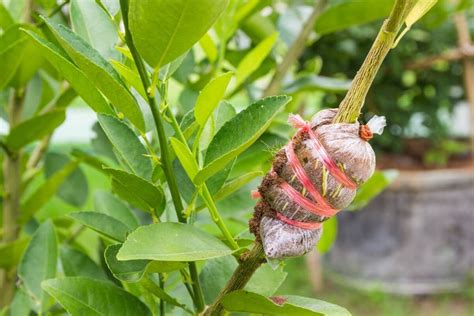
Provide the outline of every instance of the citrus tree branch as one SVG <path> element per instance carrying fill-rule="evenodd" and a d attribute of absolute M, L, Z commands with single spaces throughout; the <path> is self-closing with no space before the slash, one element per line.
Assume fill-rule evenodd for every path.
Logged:
<path fill-rule="evenodd" d="M 416 1 L 412 0 L 396 0 L 389 17 L 384 22 L 366 58 L 353 80 L 350 88 L 345 97 L 339 106 L 339 110 L 332 123 L 342 123 L 344 122 L 351 123 L 356 121 L 364 104 L 365 98 L 382 63 L 389 51 L 393 46 L 397 36 L 403 24 L 406 17 L 414 5 Z"/>
<path fill-rule="evenodd" d="M 184 207 L 181 198 L 173 169 L 168 146 L 167 136 L 164 129 L 163 119 L 158 107 L 156 100 L 150 88 L 151 84 L 145 66 L 144 62 L 134 45 L 128 24 L 128 0 L 120 0 L 120 4 L 125 28 L 125 39 L 137 68 L 141 80 L 148 97 L 148 103 L 152 113 L 159 141 L 161 153 L 161 159 L 165 175 L 179 222 L 186 223 L 186 219 L 183 214 Z M 189 267 L 192 283 L 194 304 L 198 313 L 204 309 L 204 300 L 201 287 L 199 281 L 196 264 L 190 261 Z"/>
<path fill-rule="evenodd" d="M 226 285 L 219 294 L 214 303 L 206 310 L 204 315 L 209 316 L 219 315 L 223 312 L 223 308 L 221 304 L 222 300 L 226 294 L 243 288 L 247 283 L 255 272 L 260 266 L 264 261 L 264 253 L 263 248 L 261 243 L 257 241 L 254 245 L 252 249 L 241 257 L 241 261 L 239 265 L 236 269 Z"/>
<path fill-rule="evenodd" d="M 358 116 L 366 94 L 384 58 L 393 45 L 396 37 L 408 13 L 413 6 L 414 0 L 397 0 L 394 5 L 389 17 L 384 23 L 365 61 L 358 72 L 347 95 L 340 107 L 338 115 L 337 122 L 347 122 L 354 121 Z M 264 260 L 264 254 L 263 247 L 260 241 L 256 241 L 253 248 L 249 252 L 243 256 L 241 261 L 230 279 L 213 304 L 205 311 L 205 315 L 213 316 L 222 314 L 223 310 L 222 301 L 226 294 L 243 288 Z"/>

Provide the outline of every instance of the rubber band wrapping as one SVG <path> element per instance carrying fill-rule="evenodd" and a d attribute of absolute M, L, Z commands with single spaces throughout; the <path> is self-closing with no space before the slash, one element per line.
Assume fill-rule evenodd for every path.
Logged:
<path fill-rule="evenodd" d="M 335 215 L 353 200 L 357 187 L 371 176 L 375 167 L 375 156 L 371 147 L 367 142 L 372 136 L 371 125 L 381 132 L 385 122 L 383 117 L 376 117 L 375 122 L 360 127 L 359 123 L 349 124 L 331 124 L 336 110 L 323 110 L 316 114 L 310 122 L 306 122 L 298 115 L 290 115 L 289 121 L 298 131 L 292 140 L 277 154 L 271 171 L 267 174 L 258 190 L 252 192 L 252 197 L 260 199 L 253 218 L 250 223 L 250 229 L 262 241 L 266 255 L 270 259 L 301 255 L 311 250 L 319 239 L 322 229 L 322 222 Z"/>

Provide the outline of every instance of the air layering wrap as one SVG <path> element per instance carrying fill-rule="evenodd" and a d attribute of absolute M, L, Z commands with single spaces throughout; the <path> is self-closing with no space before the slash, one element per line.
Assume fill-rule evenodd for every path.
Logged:
<path fill-rule="evenodd" d="M 375 168 L 375 154 L 368 141 L 374 133 L 381 134 L 386 120 L 382 117 L 373 117 L 367 125 L 341 123 L 331 124 L 337 110 L 331 109 L 318 112 L 310 122 L 305 122 L 298 116 L 291 116 L 289 120 L 298 130 L 292 140 L 276 154 L 271 170 L 264 178 L 254 197 L 261 198 L 255 208 L 254 216 L 250 221 L 250 230 L 262 243 L 267 258 L 272 259 L 303 255 L 312 249 L 319 239 L 322 231 L 322 222 L 334 215 L 340 210 L 348 206 L 355 196 L 357 188 L 371 177 Z"/>

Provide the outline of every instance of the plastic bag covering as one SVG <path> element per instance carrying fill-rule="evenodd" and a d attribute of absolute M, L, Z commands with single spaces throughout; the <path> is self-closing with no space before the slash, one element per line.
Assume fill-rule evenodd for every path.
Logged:
<path fill-rule="evenodd" d="M 338 110 L 321 110 L 307 123 L 297 116 L 290 117 L 290 122 L 299 130 L 288 144 L 276 154 L 271 170 L 264 178 L 258 190 L 258 194 L 252 194 L 260 199 L 255 208 L 254 216 L 250 221 L 250 229 L 262 242 L 266 256 L 270 259 L 281 259 L 287 257 L 303 255 L 311 250 L 319 240 L 322 230 L 321 223 L 349 205 L 355 196 L 357 187 L 369 179 L 375 170 L 375 154 L 368 141 L 372 136 L 371 126 L 375 132 L 381 133 L 385 124 L 385 117 L 375 117 L 369 124 L 361 126 L 358 122 L 351 124 L 344 123 L 332 124 L 331 122 Z"/>

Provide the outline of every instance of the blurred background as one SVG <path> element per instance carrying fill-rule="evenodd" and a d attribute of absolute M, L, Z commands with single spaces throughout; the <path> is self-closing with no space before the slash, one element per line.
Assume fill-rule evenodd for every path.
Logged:
<path fill-rule="evenodd" d="M 286 260 L 287 276 L 278 292 L 315 297 L 342 305 L 356 315 L 474 315 L 474 170 L 473 166 L 474 88 L 474 7 L 472 1 L 440 0 L 428 14 L 408 32 L 386 59 L 369 93 L 361 120 L 365 122 L 375 114 L 386 116 L 388 124 L 382 136 L 375 137 L 371 142 L 378 156 L 378 172 L 362 189 L 352 206 L 324 225 L 324 236 L 317 249 L 306 257 Z M 281 80 L 280 92 L 294 96 L 285 113 L 280 114 L 260 140 L 238 158 L 229 178 L 251 171 L 268 171 L 272 155 L 294 132 L 286 122 L 288 113 L 298 113 L 308 118 L 322 108 L 338 106 L 363 60 L 393 2 L 385 0 L 344 1 L 322 1 L 324 5 L 315 9 L 314 2 L 299 0 L 277 1 L 261 0 L 246 16 L 228 42 L 223 68 L 234 69 L 245 54 L 277 31 L 280 36 L 273 49 L 244 84 L 229 99 L 237 112 L 265 93 L 274 71 L 291 48 L 312 12 L 319 10 L 311 35 L 304 39 L 302 52 Z M 115 160 L 110 145 L 98 124 L 95 113 L 77 97 L 68 108 L 66 120 L 52 136 L 45 162 L 45 178 L 54 173 L 74 148 Z M 65 182 L 55 196 L 36 215 L 38 221 L 53 217 L 57 222 L 70 211 L 93 208 L 93 192 L 110 189 L 110 181 L 103 173 L 82 164 Z M 173 109 L 181 119 L 191 108 L 200 90 L 212 72 L 209 68 L 210 51 L 206 43 L 202 42 L 185 57 L 170 83 Z M 218 203 L 219 209 L 230 222 L 232 231 L 246 236 L 246 226 L 254 204 L 248 194 L 261 181 L 259 176 Z M 46 105 L 57 93 L 61 83 L 44 70 L 35 74 L 28 83 L 25 110 L 34 113 Z M 91 232 L 83 231 L 77 243 L 99 245 L 98 239 Z M 4 6 L 21 16 L 21 1 L 4 0 Z M 198 215 L 208 230 L 215 230 L 204 211 Z M 55 20 L 68 20 L 69 8 L 66 4 Z M 118 10 L 117 1 L 100 1 L 112 12 Z M 1 119 L 0 134 L 8 133 L 8 124 Z M 7 103 L 8 92 L 0 92 L 0 105 Z M 121 59 L 115 51 L 109 59 Z M 5 118 L 4 106 L 0 106 L 0 114 Z M 90 254 L 97 261 L 97 252 Z"/>

